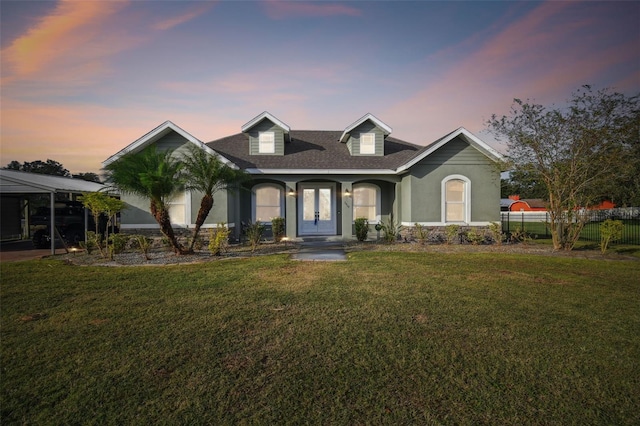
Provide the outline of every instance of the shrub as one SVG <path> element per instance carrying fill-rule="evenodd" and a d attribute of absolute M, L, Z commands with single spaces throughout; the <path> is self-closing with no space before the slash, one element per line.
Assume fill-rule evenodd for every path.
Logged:
<path fill-rule="evenodd" d="M 499 245 L 501 245 L 503 241 L 504 236 L 502 230 L 502 224 L 498 222 L 491 222 L 489 226 L 489 232 L 492 239 L 495 242 Z"/>
<path fill-rule="evenodd" d="M 458 225 L 452 224 L 446 226 L 445 229 L 446 240 L 446 244 L 452 244 L 455 240 L 455 239 L 459 237 L 460 233 L 460 226 Z"/>
<path fill-rule="evenodd" d="M 130 237 L 130 241 L 132 248 L 136 248 L 140 250 L 146 260 L 151 260 L 148 254 L 152 244 L 154 240 L 144 235 L 137 234 Z"/>
<path fill-rule="evenodd" d="M 391 213 L 387 221 L 382 223 L 381 228 L 383 232 L 383 241 L 389 243 L 393 243 L 397 241 L 399 235 L 401 230 L 402 230 L 402 226 L 398 224 L 395 220 L 393 213 Z"/>
<path fill-rule="evenodd" d="M 369 224 L 367 219 L 365 218 L 356 218 L 355 221 L 355 229 L 356 237 L 358 241 L 365 241 L 367 238 L 369 230 Z"/>
<path fill-rule="evenodd" d="M 610 243 L 615 241 L 621 238 L 623 233 L 624 225 L 623 221 L 617 220 L 608 219 L 600 224 L 600 248 L 602 253 L 605 253 Z"/>
<path fill-rule="evenodd" d="M 109 252 L 110 258 L 112 261 L 115 254 L 120 254 L 126 247 L 129 239 L 129 235 L 123 234 L 110 234 L 109 237 Z"/>
<path fill-rule="evenodd" d="M 261 240 L 264 232 L 264 225 L 257 221 L 254 223 L 249 223 L 246 227 L 246 235 L 250 244 L 252 252 L 255 251 Z"/>
<path fill-rule="evenodd" d="M 86 250 L 87 254 L 91 254 L 96 248 L 100 248 L 99 243 L 100 245 L 99 236 L 95 232 L 91 231 L 86 231 L 86 241 L 80 241 L 80 247 Z"/>
<path fill-rule="evenodd" d="M 203 246 L 204 246 L 204 242 L 201 236 L 197 235 L 195 238 L 195 242 L 193 244 L 193 248 L 196 250 L 202 250 Z M 188 237 L 186 242 L 187 246 L 191 248 L 191 245 L 192 237 Z"/>
<path fill-rule="evenodd" d="M 484 240 L 485 237 L 483 232 L 480 230 L 476 228 L 471 228 L 471 229 L 467 231 L 466 236 L 467 240 L 473 245 L 477 245 L 481 244 Z"/>
<path fill-rule="evenodd" d="M 219 223 L 217 227 L 209 230 L 209 242 L 208 247 L 213 256 L 218 256 L 227 251 L 229 243 L 230 230 L 227 228 L 226 223 Z"/>
<path fill-rule="evenodd" d="M 285 219 L 282 217 L 275 217 L 273 218 L 272 219 L 272 230 L 273 236 L 275 243 L 280 242 L 285 235 Z"/>
<path fill-rule="evenodd" d="M 527 231 L 518 226 L 512 233 L 511 237 L 511 241 L 514 242 L 520 242 L 524 244 L 528 244 L 527 243 L 532 241 L 535 237 L 535 236 L 530 235 Z"/>
<path fill-rule="evenodd" d="M 415 233 L 415 237 L 421 245 L 426 245 L 429 236 L 429 232 L 427 227 L 416 223 L 414 225 Z"/>

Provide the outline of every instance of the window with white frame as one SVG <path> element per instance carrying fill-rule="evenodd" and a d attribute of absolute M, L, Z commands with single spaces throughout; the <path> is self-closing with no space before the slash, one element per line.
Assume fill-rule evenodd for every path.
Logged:
<path fill-rule="evenodd" d="M 375 133 L 360 133 L 360 154 L 375 154 Z"/>
<path fill-rule="evenodd" d="M 259 139 L 258 152 L 262 154 L 266 154 L 275 153 L 275 137 L 274 132 L 259 132 Z"/>
<path fill-rule="evenodd" d="M 371 223 L 380 221 L 380 189 L 376 185 L 368 184 L 353 185 L 353 219 L 360 218 L 366 218 Z"/>
<path fill-rule="evenodd" d="M 468 182 L 461 178 L 452 178 L 444 181 L 444 222 L 467 222 L 468 206 Z"/>
<path fill-rule="evenodd" d="M 170 220 L 172 224 L 181 225 L 186 225 L 186 194 L 184 192 L 173 195 L 167 202 L 168 209 Z"/>
<path fill-rule="evenodd" d="M 259 221 L 263 223 L 267 222 L 271 222 L 272 218 L 277 217 L 284 217 L 283 210 L 283 191 L 281 187 L 271 184 L 264 184 L 255 187 L 253 197 L 253 222 Z"/>

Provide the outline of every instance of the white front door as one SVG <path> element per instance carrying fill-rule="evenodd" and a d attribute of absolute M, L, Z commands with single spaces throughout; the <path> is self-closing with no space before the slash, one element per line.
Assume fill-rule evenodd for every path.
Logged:
<path fill-rule="evenodd" d="M 319 183 L 317 184 L 300 184 L 301 190 L 299 194 L 299 235 L 336 235 L 336 222 L 335 183 Z"/>

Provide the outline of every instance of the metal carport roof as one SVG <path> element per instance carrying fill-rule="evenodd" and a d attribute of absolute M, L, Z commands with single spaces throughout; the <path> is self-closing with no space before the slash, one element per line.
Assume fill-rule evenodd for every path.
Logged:
<path fill-rule="evenodd" d="M 55 212 L 55 193 L 72 193 L 76 194 L 90 192 L 105 191 L 108 187 L 102 184 L 76 179 L 58 176 L 24 172 L 4 169 L 0 169 L 0 195 L 11 194 L 50 194 L 51 224 L 51 246 L 52 254 L 55 254 L 55 240 L 54 236 Z"/>

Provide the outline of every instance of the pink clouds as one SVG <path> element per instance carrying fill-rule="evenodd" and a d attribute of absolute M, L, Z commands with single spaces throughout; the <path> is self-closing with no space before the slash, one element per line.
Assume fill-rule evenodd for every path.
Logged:
<path fill-rule="evenodd" d="M 359 16 L 362 14 L 361 10 L 343 4 L 331 3 L 315 3 L 269 0 L 262 3 L 268 16 L 273 19 L 283 19 L 299 17 L 323 17 L 344 15 L 347 16 Z"/>
<path fill-rule="evenodd" d="M 64 0 L 60 2 L 51 14 L 42 18 L 35 26 L 29 29 L 27 33 L 13 41 L 10 46 L 2 51 L 3 61 L 6 65 L 3 80 L 28 78 L 45 71 L 50 72 L 50 67 L 65 63 L 72 57 L 76 57 L 80 54 L 84 54 L 84 66 L 93 72 L 101 66 L 97 63 L 104 52 L 114 49 L 107 43 L 96 43 L 93 50 L 89 51 L 85 47 L 89 40 L 98 41 L 96 28 L 126 4 L 122 2 L 81 2 Z M 6 73 L 7 67 L 11 72 Z"/>
<path fill-rule="evenodd" d="M 157 30 L 167 30 L 182 24 L 191 20 L 198 17 L 207 12 L 213 7 L 214 3 L 212 2 L 205 2 L 205 3 L 197 5 L 184 13 L 180 15 L 169 18 L 165 20 L 159 22 L 152 26 Z"/>
<path fill-rule="evenodd" d="M 600 41 L 604 31 L 615 31 L 606 18 L 597 16 L 589 18 L 600 22 L 585 21 L 580 15 L 580 4 L 569 2 L 546 2 L 537 7 L 521 19 L 511 23 L 466 56 L 462 55 L 453 58 L 449 50 L 446 55 L 449 62 L 433 79 L 425 81 L 424 86 L 409 98 L 394 104 L 383 116 L 417 143 L 427 143 L 460 126 L 464 126 L 475 133 L 484 130 L 484 121 L 494 113 L 506 113 L 514 97 L 532 98 L 541 103 L 562 102 L 571 95 L 571 91 L 585 84 L 591 83 L 613 64 L 622 64 L 638 60 L 637 40 L 631 40 L 626 43 L 595 49 L 593 44 Z M 615 84 L 626 82 L 630 76 L 622 76 Z M 602 30 L 597 36 L 593 34 L 594 26 Z M 558 19 L 560 15 L 570 15 L 572 19 Z M 585 43 L 585 39 L 594 39 L 594 43 Z M 637 77 L 638 71 L 636 67 L 632 74 Z M 637 88 L 638 79 L 632 87 Z"/>

